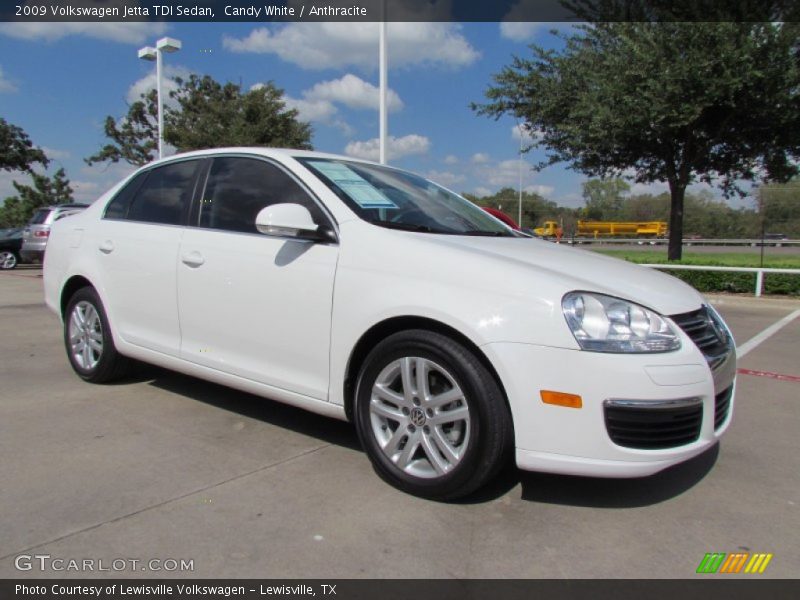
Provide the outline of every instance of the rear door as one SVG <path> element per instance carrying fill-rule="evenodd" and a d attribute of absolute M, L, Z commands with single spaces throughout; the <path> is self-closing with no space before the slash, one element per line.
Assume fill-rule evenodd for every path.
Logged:
<path fill-rule="evenodd" d="M 109 204 L 91 243 L 95 244 L 109 315 L 118 332 L 125 341 L 151 350 L 175 356 L 179 354 L 180 336 L 177 307 L 176 268 L 179 246 L 195 186 L 204 161 L 195 159 L 167 163 L 141 173 L 119 192 Z"/>
<path fill-rule="evenodd" d="M 295 239 L 271 237 L 257 233 L 254 218 L 263 207 L 276 203 L 300 203 L 308 208 L 317 224 L 333 228 L 332 220 L 299 181 L 281 166 L 259 158 L 226 156 L 214 159 L 191 226 L 187 227 L 180 245 L 177 280 L 182 339 L 181 357 L 195 363 L 319 399 L 327 400 L 332 297 L 338 250 L 337 243 L 316 243 Z"/>

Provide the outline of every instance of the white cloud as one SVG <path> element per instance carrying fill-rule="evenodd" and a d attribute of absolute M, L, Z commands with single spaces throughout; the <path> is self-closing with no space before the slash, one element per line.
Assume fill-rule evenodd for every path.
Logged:
<path fill-rule="evenodd" d="M 524 187 L 524 191 L 533 194 L 537 194 L 545 198 L 550 197 L 554 191 L 554 187 L 545 185 L 530 185 Z"/>
<path fill-rule="evenodd" d="M 524 161 L 514 159 L 502 161 L 490 166 L 488 164 L 483 175 L 490 184 L 501 187 L 506 186 L 519 186 L 520 170 L 522 168 L 523 182 L 531 167 Z"/>
<path fill-rule="evenodd" d="M 16 172 L 0 171 L 0 204 L 8 197 L 17 195 L 16 189 L 12 186 L 12 181 L 28 184 L 29 182 L 29 178 L 25 173 Z"/>
<path fill-rule="evenodd" d="M 332 102 L 325 100 L 316 100 L 298 99 L 287 95 L 283 97 L 288 108 L 297 110 L 299 119 L 305 121 L 330 122 L 331 118 L 337 113 L 337 109 Z"/>
<path fill-rule="evenodd" d="M 492 195 L 492 191 L 487 188 L 482 186 L 477 186 L 479 187 L 474 188 L 473 192 L 476 196 L 480 197 L 484 197 Z"/>
<path fill-rule="evenodd" d="M 350 73 L 338 79 L 320 82 L 304 92 L 303 96 L 310 100 L 324 100 L 340 103 L 355 109 L 368 109 L 379 110 L 379 88 Z M 395 91 L 387 89 L 387 107 L 390 112 L 399 110 L 403 108 L 403 102 Z"/>
<path fill-rule="evenodd" d="M 651 183 L 631 183 L 630 194 L 635 195 L 648 194 L 657 195 L 670 191 L 667 182 L 653 182 Z"/>
<path fill-rule="evenodd" d="M 459 159 L 454 155 L 447 155 L 443 160 L 444 163 L 448 165 L 455 165 L 459 163 Z"/>
<path fill-rule="evenodd" d="M 379 28 L 377 23 L 333 22 L 316 22 L 312 23 L 292 23 L 279 27 L 257 27 L 245 38 L 223 37 L 223 46 L 230 51 L 244 53 L 264 53 L 275 54 L 286 61 L 308 69 L 342 68 L 348 66 L 370 69 L 377 67 Z M 388 59 L 391 66 L 434 65 L 456 68 L 470 65 L 478 59 L 480 54 L 460 32 L 462 27 L 453 23 L 430 22 L 392 22 L 387 24 L 388 46 Z"/>
<path fill-rule="evenodd" d="M 77 181 L 71 181 L 71 186 L 74 191 L 73 195 L 75 200 L 81 202 L 86 202 L 90 203 L 97 199 L 106 189 L 101 189 L 100 183 L 92 181 L 75 180 Z"/>
<path fill-rule="evenodd" d="M 547 27 L 547 23 L 531 22 L 507 21 L 500 22 L 500 33 L 501 37 L 517 42 L 523 42 L 531 40 L 538 32 Z"/>
<path fill-rule="evenodd" d="M 177 85 L 173 79 L 175 77 L 180 77 L 186 79 L 190 76 L 191 72 L 184 67 L 167 65 L 164 68 L 162 84 L 162 92 L 164 95 L 164 104 L 175 106 L 175 101 L 169 97 L 169 93 L 178 89 Z M 152 72 L 133 83 L 129 88 L 126 97 L 127 102 L 132 103 L 140 100 L 142 94 L 146 94 L 151 90 L 156 88 L 156 78 L 155 67 Z"/>
<path fill-rule="evenodd" d="M 46 147 L 41 148 L 49 159 L 58 160 L 63 160 L 71 157 L 71 153 L 67 151 Z"/>
<path fill-rule="evenodd" d="M 445 187 L 451 187 L 455 184 L 463 182 L 466 176 L 460 174 L 456 174 L 448 171 L 429 170 L 425 175 L 426 178 Z"/>
<path fill-rule="evenodd" d="M 0 24 L 0 34 L 23 40 L 53 42 L 68 36 L 78 35 L 98 39 L 130 44 L 139 44 L 153 41 L 167 30 L 166 24 L 161 22 L 8 22 Z"/>
<path fill-rule="evenodd" d="M 543 133 L 539 130 L 533 132 L 523 125 L 513 125 L 511 128 L 511 133 L 512 139 L 518 141 L 522 140 L 524 146 L 529 147 L 539 143 L 543 137 Z"/>
<path fill-rule="evenodd" d="M 490 156 L 486 153 L 476 153 L 471 157 L 471 161 L 475 164 L 484 164 L 490 161 Z"/>
<path fill-rule="evenodd" d="M 392 159 L 397 159 L 406 156 L 413 155 L 424 154 L 430 149 L 430 141 L 427 137 L 416 134 L 411 134 L 398 138 L 390 136 L 387 141 L 387 158 Z M 354 141 L 347 144 L 344 151 L 347 155 L 368 160 L 378 161 L 379 157 L 379 138 L 374 138 L 366 141 Z"/>
<path fill-rule="evenodd" d="M 2 67 L 0 67 L 0 93 L 11 93 L 17 91 L 17 87 L 7 79 L 5 77 Z"/>
<path fill-rule="evenodd" d="M 82 167 L 79 171 L 81 178 L 71 181 L 76 201 L 91 203 L 104 193 L 138 168 L 123 161 L 116 163 L 100 163 Z"/>
<path fill-rule="evenodd" d="M 338 79 L 323 81 L 302 92 L 302 98 L 295 98 L 288 95 L 284 97 L 287 107 L 297 109 L 300 120 L 324 123 L 336 127 L 342 131 L 344 135 L 351 136 L 354 132 L 353 128 L 343 120 L 338 117 L 338 103 L 354 109 L 368 109 L 379 110 L 379 89 L 373 85 L 352 74 L 349 73 Z M 397 93 L 390 89 L 387 92 L 387 106 L 390 111 L 395 111 L 403 108 L 403 103 Z M 250 89 L 256 89 L 264 84 L 254 84 Z"/>

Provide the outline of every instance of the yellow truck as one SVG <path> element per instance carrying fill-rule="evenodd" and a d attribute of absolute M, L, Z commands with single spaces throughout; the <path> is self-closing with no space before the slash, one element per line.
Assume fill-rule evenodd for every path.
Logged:
<path fill-rule="evenodd" d="M 662 221 L 615 222 L 611 221 L 585 221 L 579 220 L 576 225 L 575 236 L 584 237 L 635 237 L 664 238 L 667 234 L 667 223 Z M 534 233 L 541 237 L 557 237 L 560 226 L 557 221 L 545 221 L 544 226 L 534 229 Z"/>

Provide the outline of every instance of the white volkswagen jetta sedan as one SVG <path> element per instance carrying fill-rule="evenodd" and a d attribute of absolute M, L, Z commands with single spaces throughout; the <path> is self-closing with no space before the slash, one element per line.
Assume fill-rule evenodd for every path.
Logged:
<path fill-rule="evenodd" d="M 456 194 L 411 173 L 345 157 L 304 151 L 233 147 L 185 154 L 148 164 L 101 197 L 83 213 L 54 224 L 44 265 L 45 301 L 63 319 L 66 353 L 75 372 L 88 382 L 103 383 L 121 377 L 134 358 L 337 418 L 351 420 L 377 473 L 400 489 L 422 496 L 449 500 L 469 493 L 488 481 L 513 454 L 520 469 L 591 476 L 630 477 L 649 475 L 701 453 L 716 442 L 731 422 L 736 362 L 733 338 L 723 321 L 695 290 L 670 276 L 621 261 L 522 236 Z"/>

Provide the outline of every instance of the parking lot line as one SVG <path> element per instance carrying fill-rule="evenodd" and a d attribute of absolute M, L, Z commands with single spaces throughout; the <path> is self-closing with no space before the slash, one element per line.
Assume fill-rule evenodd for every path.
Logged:
<path fill-rule="evenodd" d="M 741 345 L 737 349 L 737 355 L 740 360 L 746 355 L 790 323 L 800 315 L 800 309 L 797 309 L 788 315 L 765 329 Z"/>

